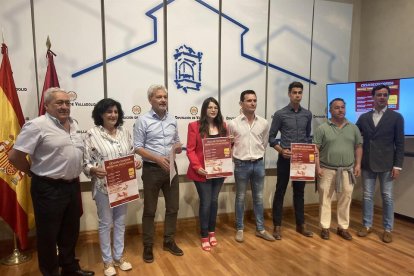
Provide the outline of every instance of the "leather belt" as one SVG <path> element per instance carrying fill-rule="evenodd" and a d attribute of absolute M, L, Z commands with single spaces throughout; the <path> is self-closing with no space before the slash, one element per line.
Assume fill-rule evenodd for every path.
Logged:
<path fill-rule="evenodd" d="M 241 162 L 255 163 L 264 159 L 263 158 L 262 156 L 261 158 L 248 160 L 242 160 L 235 158 L 234 159 Z"/>
<path fill-rule="evenodd" d="M 161 168 L 158 164 L 153 162 L 143 161 L 143 166 L 149 166 L 159 168 Z"/>
<path fill-rule="evenodd" d="M 79 182 L 79 177 L 68 180 L 66 179 L 56 179 L 45 176 L 41 176 L 37 175 L 32 172 L 31 173 L 32 177 L 35 178 L 42 180 L 48 183 L 55 184 L 62 184 L 60 183 L 70 184 Z"/>

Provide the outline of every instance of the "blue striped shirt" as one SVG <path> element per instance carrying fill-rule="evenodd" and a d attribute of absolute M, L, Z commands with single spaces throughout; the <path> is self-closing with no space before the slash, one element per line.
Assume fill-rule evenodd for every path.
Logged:
<path fill-rule="evenodd" d="M 151 110 L 137 119 L 134 126 L 133 139 L 134 137 L 134 148 L 136 149 L 143 148 L 157 155 L 168 157 L 172 148 L 175 144 L 180 142 L 178 131 L 177 122 L 174 117 L 167 112 L 163 118 L 160 118 L 151 108 Z M 145 161 L 151 161 L 143 159 Z"/>

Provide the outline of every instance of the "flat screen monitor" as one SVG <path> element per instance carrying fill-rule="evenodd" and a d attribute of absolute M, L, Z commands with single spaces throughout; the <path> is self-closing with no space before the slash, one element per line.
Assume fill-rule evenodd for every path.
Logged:
<path fill-rule="evenodd" d="M 329 102 L 335 98 L 341 98 L 345 100 L 346 104 L 346 118 L 353 123 L 355 124 L 360 115 L 373 109 L 372 88 L 381 84 L 388 85 L 391 91 L 388 102 L 388 108 L 396 111 L 402 114 L 404 118 L 404 130 L 406 136 L 414 136 L 414 78 L 403 78 L 399 79 L 380 80 L 370 81 L 327 84 L 327 106 L 329 106 Z M 330 118 L 329 108 L 327 108 L 327 116 Z"/>

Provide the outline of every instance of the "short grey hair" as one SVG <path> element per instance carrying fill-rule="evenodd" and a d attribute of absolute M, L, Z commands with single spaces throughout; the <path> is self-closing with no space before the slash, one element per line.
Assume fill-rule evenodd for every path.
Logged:
<path fill-rule="evenodd" d="M 60 92 L 67 93 L 64 89 L 57 87 L 50 87 L 52 88 L 48 88 L 44 93 L 44 104 L 48 104 L 53 98 L 53 94 L 57 92 Z"/>
<path fill-rule="evenodd" d="M 168 94 L 168 92 L 164 85 L 151 85 L 148 89 L 148 93 L 147 91 L 148 96 L 148 100 L 150 100 L 154 93 L 159 90 L 163 90 L 164 92 Z"/>

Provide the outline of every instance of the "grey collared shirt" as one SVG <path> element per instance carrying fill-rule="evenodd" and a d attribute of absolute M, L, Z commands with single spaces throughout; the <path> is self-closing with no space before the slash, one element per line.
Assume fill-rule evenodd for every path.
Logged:
<path fill-rule="evenodd" d="M 15 143 L 14 148 L 30 155 L 32 161 L 30 170 L 37 175 L 41 176 L 45 176 L 56 179 L 65 179 L 69 180 L 78 177 L 82 170 L 82 161 L 84 146 L 81 135 L 78 131 L 78 126 L 76 122 L 70 118 L 70 132 L 67 131 L 56 118 L 47 113 L 44 115 L 36 118 L 26 123 L 23 127 Z"/>
<path fill-rule="evenodd" d="M 281 133 L 280 144 L 281 148 L 290 148 L 292 143 L 311 143 L 310 132 L 311 134 L 311 129 L 312 113 L 308 110 L 300 106 L 296 113 L 293 108 L 290 104 L 280 110 L 276 111 L 274 115 L 269 133 L 269 145 L 273 147 L 278 144 L 277 135 L 279 131 Z"/>

